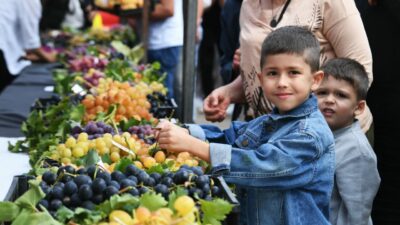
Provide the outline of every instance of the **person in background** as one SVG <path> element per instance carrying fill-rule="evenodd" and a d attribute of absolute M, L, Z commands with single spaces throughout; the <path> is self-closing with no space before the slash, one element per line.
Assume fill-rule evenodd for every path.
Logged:
<path fill-rule="evenodd" d="M 329 202 L 333 185 L 334 167 L 334 141 L 333 136 L 324 118 L 318 108 L 317 98 L 312 93 L 318 86 L 323 78 L 323 72 L 319 70 L 319 43 L 312 33 L 300 27 L 291 26 L 281 28 L 274 31 L 265 39 L 262 46 L 260 64 L 262 73 L 258 75 L 265 95 L 276 105 L 271 114 L 261 116 L 249 122 L 234 121 L 229 129 L 222 131 L 216 126 L 208 125 L 189 125 L 187 129 L 175 125 L 167 121 L 162 121 L 158 126 L 161 130 L 155 134 L 160 147 L 172 152 L 179 152 L 186 151 L 210 163 L 212 175 L 223 175 L 226 181 L 234 184 L 240 204 L 240 224 L 291 225 L 329 224 Z"/>
<path fill-rule="evenodd" d="M 226 0 L 223 6 L 220 19 L 221 27 L 219 46 L 220 48 L 220 74 L 222 78 L 224 85 L 229 83 L 236 79 L 240 72 L 240 67 L 238 62 L 234 63 L 234 59 L 235 51 L 239 51 L 239 38 L 240 30 L 239 19 L 240 11 L 242 0 Z M 239 103 L 235 105 L 232 115 L 232 121 L 237 119 L 242 111 L 242 110 L 245 105 Z"/>
<path fill-rule="evenodd" d="M 42 4 L 42 14 L 40 22 L 40 30 L 43 31 L 55 29 L 60 29 L 63 21 L 65 17 L 69 10 L 71 0 L 56 0 L 58 1 L 50 0 L 41 0 Z"/>
<path fill-rule="evenodd" d="M 62 22 L 61 27 L 68 27 L 72 28 L 77 29 L 83 28 L 85 24 L 85 18 L 84 11 L 82 7 L 82 4 L 80 0 L 70 0 L 68 7 L 68 10 Z"/>
<path fill-rule="evenodd" d="M 221 29 L 219 43 L 221 55 L 220 60 L 220 73 L 222 77 L 224 84 L 227 84 L 234 80 L 239 74 L 239 67 L 233 64 L 233 60 L 235 51 L 239 48 L 239 41 L 240 27 L 239 22 L 240 8 L 243 0 L 226 0 L 222 8 L 220 19 L 220 24 Z"/>
<path fill-rule="evenodd" d="M 9 84 L 10 84 L 20 72 L 31 64 L 31 60 L 34 61 L 55 62 L 56 58 L 54 52 L 46 52 L 41 49 L 41 45 L 39 33 L 39 23 L 41 16 L 41 4 L 39 0 L 3 0 L 0 5 L 0 33 L 2 34 L 0 38 L 0 62 L 1 66 L 0 73 L 1 79 L 0 92 Z"/>
<path fill-rule="evenodd" d="M 219 46 L 220 24 L 218 21 L 220 19 L 221 7 L 219 1 L 213 0 L 212 5 L 204 10 L 201 23 L 202 29 L 202 37 L 199 48 L 198 65 L 198 69 L 201 81 L 201 84 L 203 95 L 206 96 L 211 93 L 214 88 L 215 83 L 213 75 L 216 60 L 215 59 L 217 55 L 219 50 Z"/>
<path fill-rule="evenodd" d="M 362 17 L 371 48 L 372 54 L 374 61 L 373 71 L 374 75 L 374 82 L 368 92 L 367 100 L 374 118 L 374 148 L 378 161 L 378 169 L 382 179 L 381 184 L 373 205 L 372 214 L 372 218 L 374 225 L 396 225 L 400 224 L 400 193 L 399 189 L 400 177 L 397 171 L 400 171 L 400 152 L 398 147 L 400 120 L 397 101 L 400 99 L 400 92 L 396 91 L 400 83 L 400 76 L 398 76 L 397 65 L 400 65 L 400 0 L 356 0 L 368 5 L 361 12 Z"/>
<path fill-rule="evenodd" d="M 149 62 L 159 61 L 161 65 L 162 70 L 167 73 L 166 81 L 165 82 L 168 89 L 168 98 L 174 98 L 174 80 L 176 73 L 181 49 L 183 45 L 183 31 L 184 27 L 183 20 L 183 5 L 182 7 L 183 0 L 160 0 L 160 2 L 155 5 L 154 12 L 153 10 L 150 17 L 151 21 L 149 27 L 148 58 Z"/>
<path fill-rule="evenodd" d="M 240 75 L 232 82 L 216 89 L 204 100 L 203 106 L 206 119 L 210 121 L 223 121 L 226 116 L 226 110 L 230 103 L 238 103 L 247 102 L 251 109 L 246 113 L 253 117 L 270 112 L 273 106 L 263 95 L 257 75 L 260 71 L 257 63 L 260 57 L 260 44 L 266 35 L 280 27 L 292 25 L 305 27 L 314 33 L 320 43 L 321 49 L 320 63 L 324 63 L 329 59 L 337 57 L 347 57 L 359 61 L 367 69 L 370 85 L 372 81 L 372 60 L 371 53 L 361 18 L 355 5 L 354 1 L 342 0 L 262 0 L 258 1 L 250 0 L 243 0 L 240 15 Z M 372 122 L 372 117 L 367 107 L 363 114 L 358 116 L 363 130 L 367 132 Z"/>
<path fill-rule="evenodd" d="M 315 92 L 318 99 L 320 109 L 333 133 L 335 140 L 335 181 L 330 206 L 330 221 L 332 225 L 372 225 L 371 214 L 373 201 L 378 190 L 380 182 L 380 178 L 377 167 L 377 158 L 365 135 L 362 131 L 359 123 L 355 116 L 360 115 L 365 108 L 368 86 L 368 81 L 366 72 L 363 66 L 354 60 L 343 58 L 336 58 L 328 61 L 321 69 L 324 73 L 324 78 L 321 84 Z"/>

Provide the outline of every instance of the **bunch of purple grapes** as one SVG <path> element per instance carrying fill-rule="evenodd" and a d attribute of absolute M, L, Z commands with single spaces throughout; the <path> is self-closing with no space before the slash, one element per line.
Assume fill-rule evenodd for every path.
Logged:
<path fill-rule="evenodd" d="M 103 73 L 100 71 L 96 70 L 92 73 L 94 74 L 88 74 L 88 73 L 83 76 L 84 80 L 88 82 L 90 85 L 86 85 L 88 88 L 91 84 L 93 86 L 98 86 L 99 82 L 99 79 L 105 77 L 104 73 Z"/>
<path fill-rule="evenodd" d="M 128 131 L 129 133 L 137 135 L 137 137 L 145 141 L 145 143 L 149 144 L 153 144 L 155 141 L 155 136 L 154 138 L 155 131 L 152 127 L 152 126 L 147 124 L 145 125 L 136 125 L 129 128 L 128 127 Z"/>
<path fill-rule="evenodd" d="M 90 121 L 87 125 L 83 127 L 79 126 L 72 127 L 71 134 L 74 138 L 78 138 L 79 134 L 83 132 L 87 133 L 88 135 L 88 139 L 90 140 L 95 139 L 101 137 L 106 133 L 110 133 L 110 134 L 114 135 L 115 133 L 114 129 L 109 125 L 108 125 L 103 122 L 99 122 Z"/>
<path fill-rule="evenodd" d="M 83 57 L 75 59 L 69 61 L 69 69 L 74 72 L 81 72 L 79 71 L 85 72 L 89 70 L 91 68 L 97 69 L 104 70 L 107 64 L 108 64 L 108 60 L 103 58 L 100 58 L 92 56 L 83 56 Z"/>

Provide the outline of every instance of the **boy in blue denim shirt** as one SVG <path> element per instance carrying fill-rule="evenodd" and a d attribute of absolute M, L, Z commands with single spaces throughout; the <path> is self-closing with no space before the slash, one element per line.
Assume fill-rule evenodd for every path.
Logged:
<path fill-rule="evenodd" d="M 368 87 L 368 81 L 367 74 L 363 66 L 356 61 L 350 59 L 340 58 L 329 60 L 322 68 L 325 75 L 322 83 L 315 92 L 318 99 L 320 109 L 332 131 L 335 139 L 335 156 L 336 160 L 335 173 L 335 180 L 330 207 L 330 220 L 333 225 L 372 225 L 371 214 L 373 201 L 378 190 L 380 182 L 380 178 L 377 166 L 377 159 L 375 154 L 359 124 L 355 117 L 363 112 L 366 104 L 366 99 Z"/>
<path fill-rule="evenodd" d="M 249 122 L 233 122 L 229 129 L 221 131 L 217 127 L 208 125 L 190 125 L 188 129 L 181 128 L 168 122 L 164 121 L 159 124 L 160 130 L 157 136 L 160 147 L 173 152 L 179 152 L 186 151 L 211 163 L 211 174 L 223 174 L 226 181 L 236 185 L 238 198 L 241 204 L 240 223 L 251 225 L 263 224 L 268 225 L 320 225 L 329 224 L 329 202 L 333 185 L 334 165 L 334 143 L 333 136 L 324 118 L 318 109 L 317 98 L 312 94 L 312 90 L 316 89 L 322 80 L 323 72 L 319 70 L 319 62 L 320 50 L 318 42 L 311 32 L 303 28 L 290 26 L 277 29 L 266 38 L 262 46 L 260 65 L 262 73 L 258 74 L 265 96 L 276 106 L 271 114 L 261 116 Z"/>

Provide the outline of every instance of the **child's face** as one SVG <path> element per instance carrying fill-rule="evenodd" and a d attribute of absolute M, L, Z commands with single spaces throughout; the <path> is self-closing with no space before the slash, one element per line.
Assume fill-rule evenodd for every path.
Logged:
<path fill-rule="evenodd" d="M 366 101 L 362 100 L 358 101 L 355 89 L 351 85 L 351 84 L 344 80 L 335 79 L 334 77 L 330 76 L 323 80 L 323 81 L 319 87 L 315 92 L 318 99 L 320 111 L 321 111 L 332 131 L 351 125 L 353 121 L 355 116 L 359 114 L 364 110 L 365 102 Z"/>
<path fill-rule="evenodd" d="M 278 109 L 280 113 L 284 113 L 295 108 L 304 102 L 309 96 L 312 90 L 317 88 L 323 77 L 323 73 L 320 71 L 312 74 L 310 66 L 306 63 L 301 55 L 282 53 L 284 54 L 269 55 L 266 57 L 264 66 L 263 66 L 261 74 L 258 75 L 265 95 Z"/>

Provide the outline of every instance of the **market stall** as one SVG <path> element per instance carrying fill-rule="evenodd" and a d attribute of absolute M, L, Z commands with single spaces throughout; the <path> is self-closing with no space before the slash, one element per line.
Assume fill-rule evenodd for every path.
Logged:
<path fill-rule="evenodd" d="M 177 112 L 181 109 L 183 121 L 191 122 L 194 87 L 194 37 L 186 34 L 184 73 L 192 74 L 185 77 L 183 107 L 166 97 L 167 90 L 162 82 L 165 77 L 160 71 L 159 63 L 143 64 L 143 49 L 139 46 L 129 46 L 126 41 L 131 31 L 124 26 L 109 30 L 90 30 L 84 33 L 52 32 L 46 37 L 52 44 L 47 46 L 59 50 L 59 63 L 50 65 L 36 65 L 19 76 L 0 96 L 0 136 L 8 138 L 1 138 L 1 165 L 14 169 L 2 172 L 1 177 L 8 180 L 0 190 L 1 198 L 8 202 L 0 202 L 0 210 L 7 213 L 0 217 L 0 221 L 12 221 L 16 224 L 35 224 L 34 217 L 49 224 L 78 223 L 83 224 L 117 223 L 137 224 L 152 220 L 157 224 L 199 224 L 208 223 L 221 224 L 233 210 L 237 212 L 238 203 L 228 186 L 221 177 L 212 177 L 207 174 L 207 163 L 187 153 L 173 154 L 160 148 L 154 138 L 155 128 L 160 118 L 180 122 Z M 186 7 L 195 11 L 196 1 L 187 1 Z M 56 42 L 61 39 L 67 39 L 65 46 L 57 46 Z M 187 13 L 187 18 L 194 22 L 195 14 Z M 186 30 L 193 28 L 193 24 L 187 22 Z M 25 175 L 12 177 L 29 172 L 29 176 Z"/>

